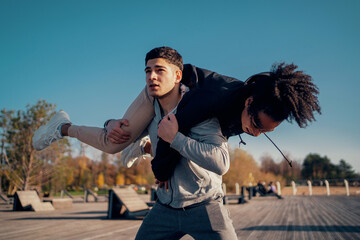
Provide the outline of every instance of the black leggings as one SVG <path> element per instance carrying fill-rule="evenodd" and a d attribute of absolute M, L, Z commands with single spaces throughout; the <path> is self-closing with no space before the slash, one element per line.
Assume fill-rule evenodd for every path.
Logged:
<path fill-rule="evenodd" d="M 214 91 L 203 89 L 194 89 L 185 94 L 177 109 L 177 113 L 175 115 L 177 119 L 179 127 L 179 132 L 185 135 L 189 134 L 191 128 L 195 125 L 215 116 L 216 108 L 217 104 L 219 103 L 218 98 Z M 157 180 L 164 181 L 168 180 L 172 175 L 177 164 L 181 158 L 181 154 L 169 146 L 171 145 L 160 138 L 159 137 L 155 158 L 151 161 L 152 169 Z"/>
<path fill-rule="evenodd" d="M 221 125 L 223 132 L 225 131 L 228 136 L 233 135 L 234 131 L 228 131 L 227 127 L 231 125 L 229 120 L 239 118 L 236 114 L 243 106 L 242 100 L 239 101 L 239 96 L 244 95 L 243 89 L 244 83 L 234 78 L 224 76 L 208 70 L 195 67 L 191 65 L 184 65 L 184 73 L 182 82 L 193 88 L 190 92 L 186 93 L 178 106 L 176 116 L 179 126 L 179 130 L 182 134 L 187 135 L 192 127 L 212 117 L 217 117 Z M 157 180 L 164 181 L 168 180 L 172 175 L 177 164 L 181 160 L 181 155 L 175 150 L 170 147 L 170 144 L 159 138 L 155 158 L 151 161 L 152 169 Z M 235 128 L 238 129 L 237 125 Z"/>

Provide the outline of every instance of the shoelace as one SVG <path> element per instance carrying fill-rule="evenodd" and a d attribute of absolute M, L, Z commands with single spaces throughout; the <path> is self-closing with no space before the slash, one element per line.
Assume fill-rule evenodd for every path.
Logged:
<path fill-rule="evenodd" d="M 52 142 L 56 141 L 57 138 L 56 137 L 55 132 L 54 134 L 49 136 L 47 140 L 45 140 L 45 145 L 46 143 L 49 147 L 50 146 Z"/>
<path fill-rule="evenodd" d="M 47 146 L 50 146 L 52 142 L 57 141 L 57 143 L 60 150 L 61 148 L 59 141 L 56 140 L 62 139 L 57 137 L 59 136 L 57 136 L 55 131 L 53 134 L 49 136 L 47 140 L 44 141 Z"/>

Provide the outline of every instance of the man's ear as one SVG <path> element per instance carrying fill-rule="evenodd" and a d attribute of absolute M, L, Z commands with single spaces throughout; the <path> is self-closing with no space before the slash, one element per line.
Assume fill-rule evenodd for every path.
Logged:
<path fill-rule="evenodd" d="M 253 99 L 252 95 L 251 97 L 248 97 L 245 101 L 245 107 L 247 107 L 252 103 Z"/>
<path fill-rule="evenodd" d="M 176 83 L 180 83 L 180 82 L 182 79 L 182 72 L 183 71 L 180 70 L 176 71 Z"/>

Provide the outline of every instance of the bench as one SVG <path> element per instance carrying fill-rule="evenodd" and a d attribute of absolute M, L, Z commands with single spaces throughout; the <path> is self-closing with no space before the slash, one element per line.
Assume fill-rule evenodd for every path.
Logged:
<path fill-rule="evenodd" d="M 49 211 L 54 210 L 54 208 L 50 202 L 41 202 L 39 197 L 36 191 L 34 190 L 30 190 L 32 191 L 17 191 L 14 196 L 13 211 L 37 211 L 35 212 L 42 211 Z"/>
<path fill-rule="evenodd" d="M 108 214 L 108 219 L 117 218 L 131 218 L 142 217 L 146 215 L 149 211 L 149 207 L 145 201 L 139 197 L 135 190 L 131 188 L 114 188 L 109 190 Z"/>

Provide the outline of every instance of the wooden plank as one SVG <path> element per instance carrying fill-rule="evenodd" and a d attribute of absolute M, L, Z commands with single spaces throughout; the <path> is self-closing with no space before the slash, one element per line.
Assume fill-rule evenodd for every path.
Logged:
<path fill-rule="evenodd" d="M 254 198 L 246 204 L 226 204 L 239 239 L 324 239 L 328 240 L 339 239 L 360 239 L 360 197 L 333 196 L 329 197 L 323 196 L 291 196 L 280 200 L 273 198 Z M 17 212 L 0 209 L 0 239 L 58 239 L 118 239 L 123 240 L 134 239 L 142 220 L 136 219 L 107 220 L 107 203 L 103 202 L 96 203 L 74 203 L 72 209 L 65 209 L 60 211 L 40 212 Z M 181 240 L 192 238 L 188 236 Z"/>

